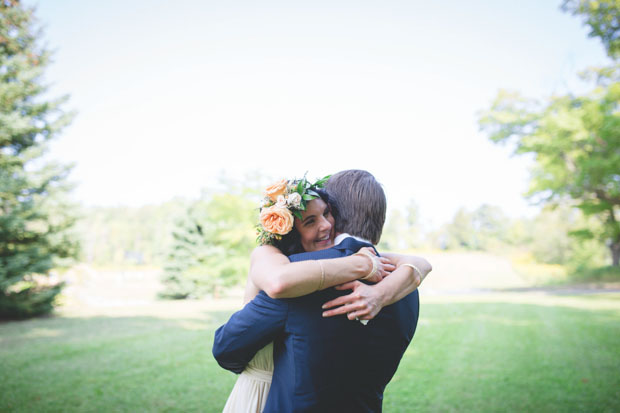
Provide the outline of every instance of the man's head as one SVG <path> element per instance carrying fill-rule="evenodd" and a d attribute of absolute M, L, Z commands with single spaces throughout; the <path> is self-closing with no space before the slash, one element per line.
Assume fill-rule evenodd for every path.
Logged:
<path fill-rule="evenodd" d="M 360 170 L 345 170 L 331 176 L 326 186 L 327 191 L 331 197 L 335 198 L 338 210 L 338 215 L 336 221 L 336 232 L 345 232 L 368 240 L 375 244 L 379 242 L 386 217 L 387 201 L 382 187 L 376 180 L 373 175 L 366 171 Z"/>

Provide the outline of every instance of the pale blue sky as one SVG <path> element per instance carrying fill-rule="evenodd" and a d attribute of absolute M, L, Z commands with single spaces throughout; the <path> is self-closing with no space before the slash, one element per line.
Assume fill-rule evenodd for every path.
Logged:
<path fill-rule="evenodd" d="M 488 106 L 499 88 L 517 89 L 528 96 L 539 97 L 583 89 L 575 74 L 586 67 L 608 62 L 597 39 L 588 39 L 580 20 L 558 10 L 560 1 L 337 1 L 124 1 L 30 0 L 26 4 L 36 4 L 47 44 L 57 52 L 45 78 L 53 84 L 52 94 L 71 94 L 67 108 L 79 111 L 74 122 L 53 145 L 50 157 L 77 163 L 71 178 L 79 184 L 74 196 L 88 205 L 138 205 L 163 201 L 178 196 L 197 197 L 201 188 L 212 184 L 222 171 L 235 178 L 255 169 L 270 177 L 299 177 L 308 170 L 310 179 L 350 167 L 370 170 L 384 185 L 392 208 L 414 199 L 420 206 L 423 220 L 434 226 L 450 219 L 460 205 L 472 209 L 483 203 L 497 205 L 513 216 L 528 213 L 527 203 L 521 197 L 527 186 L 527 159 L 510 158 L 508 148 L 495 146 L 478 130 L 476 112 Z"/>

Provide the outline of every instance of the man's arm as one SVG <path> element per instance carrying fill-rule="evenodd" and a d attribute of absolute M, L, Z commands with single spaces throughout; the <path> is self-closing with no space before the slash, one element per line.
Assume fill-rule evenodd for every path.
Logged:
<path fill-rule="evenodd" d="M 256 352 L 275 339 L 278 334 L 284 331 L 288 308 L 288 304 L 284 301 L 271 299 L 263 293 L 260 293 L 241 310 L 232 315 L 228 322 L 219 328 L 215 333 L 214 342 L 212 352 L 219 365 L 225 369 L 238 373 L 243 371 L 248 362 L 253 358 Z"/>
<path fill-rule="evenodd" d="M 339 297 L 324 304 L 323 308 L 330 311 L 324 311 L 323 316 L 327 317 L 345 314 L 352 320 L 356 318 L 367 320 L 374 318 L 383 307 L 394 303 L 405 297 L 416 289 L 433 268 L 428 261 L 421 257 L 387 253 L 382 254 L 394 261 L 397 269 L 380 282 L 374 285 L 367 285 L 357 281 L 349 282 L 335 288 L 341 290 L 354 290 L 351 294 Z M 411 264 L 412 266 L 402 264 Z"/>

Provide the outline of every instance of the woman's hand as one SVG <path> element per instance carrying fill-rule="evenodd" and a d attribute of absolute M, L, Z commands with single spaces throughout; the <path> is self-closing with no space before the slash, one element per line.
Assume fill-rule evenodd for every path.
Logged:
<path fill-rule="evenodd" d="M 391 260 L 385 257 L 381 257 L 377 256 L 375 250 L 369 247 L 364 247 L 359 250 L 357 254 L 365 255 L 376 263 L 377 269 L 376 273 L 371 277 L 365 279 L 371 282 L 376 283 L 380 281 L 387 276 L 396 269 L 396 267 Z"/>
<path fill-rule="evenodd" d="M 378 314 L 383 307 L 383 296 L 380 290 L 372 286 L 363 283 L 359 281 L 353 281 L 334 287 L 339 290 L 353 290 L 351 294 L 339 297 L 326 303 L 321 308 L 328 309 L 335 307 L 339 307 L 323 312 L 323 317 L 328 317 L 346 314 L 349 320 L 361 319 L 362 320 L 371 320 Z"/>

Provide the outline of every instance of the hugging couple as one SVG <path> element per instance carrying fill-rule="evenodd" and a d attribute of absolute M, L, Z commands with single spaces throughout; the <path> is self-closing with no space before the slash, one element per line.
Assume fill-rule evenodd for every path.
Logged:
<path fill-rule="evenodd" d="M 419 310 L 418 286 L 431 270 L 431 265 L 421 257 L 382 252 L 378 254 L 374 247 L 379 241 L 386 215 L 386 198 L 381 186 L 370 173 L 360 170 L 346 170 L 312 183 L 305 179 L 280 182 L 267 188 L 260 214 L 259 245 L 253 252 L 245 295 L 246 305 L 215 332 L 213 354 L 221 367 L 240 374 L 223 412 L 381 412 L 384 389 L 393 376 L 403 355 L 415 332 Z"/>

